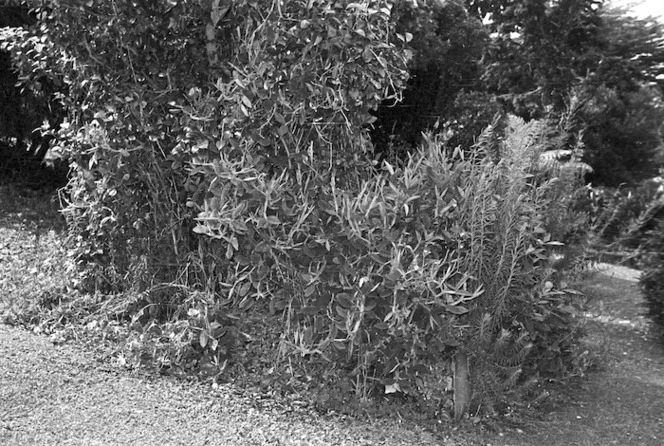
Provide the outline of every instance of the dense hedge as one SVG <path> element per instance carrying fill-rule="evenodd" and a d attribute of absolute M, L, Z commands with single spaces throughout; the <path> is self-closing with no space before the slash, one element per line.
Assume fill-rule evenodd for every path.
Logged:
<path fill-rule="evenodd" d="M 327 365 L 346 374 L 360 399 L 377 390 L 422 395 L 426 373 L 435 368 L 450 377 L 450 361 L 457 355 L 470 356 L 476 406 L 501 399 L 511 390 L 544 374 L 561 374 L 573 365 L 575 325 L 569 296 L 550 279 L 551 224 L 575 185 L 565 168 L 552 168 L 542 154 L 559 140 L 549 138 L 547 123 L 504 117 L 500 126 L 489 127 L 475 147 L 449 148 L 443 137 L 431 138 L 401 167 L 372 162 L 367 126 L 374 118 L 369 113 L 389 97 L 397 97 L 406 82 L 409 34 L 394 31 L 391 1 L 335 2 L 294 0 L 287 2 L 234 1 L 188 2 L 120 0 L 112 2 L 43 1 L 38 41 L 45 43 L 22 59 L 22 67 L 44 69 L 69 87 L 63 101 L 70 117 L 54 134 L 59 140 L 53 151 L 69 160 L 72 168 L 67 215 L 76 258 L 87 276 L 87 289 L 126 298 L 125 313 L 146 336 L 161 322 L 160 339 L 181 340 L 164 361 L 181 364 L 195 352 L 199 361 L 220 366 L 232 360 L 243 319 L 257 313 L 278 326 L 281 334 L 274 353 L 278 367 Z"/>
<path fill-rule="evenodd" d="M 659 326 L 660 328 L 664 328 L 664 284 L 662 278 L 664 275 L 664 260 L 661 254 L 664 247 L 662 243 L 662 233 L 664 229 L 660 223 L 658 230 L 658 234 L 654 234 L 651 241 L 648 246 L 659 249 L 658 255 L 649 262 L 645 271 L 640 280 L 640 283 L 644 291 L 647 304 L 648 314 Z"/>
<path fill-rule="evenodd" d="M 639 260 L 644 272 L 640 279 L 640 283 L 646 299 L 648 313 L 659 327 L 664 329 L 664 198 L 660 195 L 659 199 L 652 202 L 639 218 L 632 231 L 631 242 L 638 240 L 639 244 Z"/>

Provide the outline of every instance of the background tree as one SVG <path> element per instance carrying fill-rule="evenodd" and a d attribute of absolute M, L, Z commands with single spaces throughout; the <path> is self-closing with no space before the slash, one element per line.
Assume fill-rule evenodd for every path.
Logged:
<path fill-rule="evenodd" d="M 600 24 L 597 2 L 590 0 L 580 2 L 568 1 L 523 0 L 519 1 L 480 1 L 416 2 L 418 8 L 403 8 L 397 20 L 398 28 L 413 35 L 411 43 L 415 56 L 410 67 L 411 77 L 402 102 L 391 109 L 389 105 L 379 108 L 377 126 L 372 136 L 379 149 L 383 151 L 390 141 L 407 148 L 419 140 L 421 131 L 440 122 L 450 138 L 450 143 L 470 147 L 482 130 L 493 121 L 497 114 L 512 113 L 527 119 L 538 119 L 554 113 L 557 117 L 565 113 L 570 89 L 586 74 L 598 55 L 593 49 L 599 44 L 598 35 Z"/>
<path fill-rule="evenodd" d="M 552 112 L 560 114 L 565 108 L 570 89 L 589 71 L 598 58 L 597 49 L 600 44 L 599 35 L 601 20 L 599 13 L 599 2 L 595 0 L 558 0 L 553 2 L 546 0 L 519 0 L 499 1 L 471 0 L 467 2 L 470 14 L 484 19 L 491 38 L 483 56 L 482 89 L 496 96 L 508 111 L 526 119 L 541 118 Z"/>
<path fill-rule="evenodd" d="M 661 93 L 658 77 L 662 72 L 664 53 L 661 24 L 652 19 L 639 20 L 625 15 L 625 11 L 608 7 L 595 0 L 575 1 L 560 0 L 552 2 L 543 0 L 492 1 L 474 0 L 467 2 L 470 13 L 485 19 L 491 38 L 483 56 L 481 90 L 495 96 L 505 110 L 527 119 L 550 117 L 557 119 L 573 109 L 575 114 L 570 125 L 570 145 L 577 139 L 583 145 L 585 162 L 594 169 L 585 179 L 596 185 L 615 186 L 634 183 L 656 175 L 662 164 L 661 129 L 662 116 Z"/>
<path fill-rule="evenodd" d="M 602 20 L 600 58 L 592 71 L 585 78 L 579 91 L 587 99 L 586 104 L 580 111 L 579 116 L 585 127 L 584 137 L 586 160 L 595 170 L 587 177 L 593 184 L 614 187 L 621 185 L 633 186 L 642 180 L 656 176 L 663 165 L 662 127 L 664 122 L 664 110 L 662 99 L 664 80 L 664 26 L 652 18 L 640 19 L 628 16 L 622 9 L 604 8 L 600 11 Z"/>
<path fill-rule="evenodd" d="M 488 36 L 480 20 L 468 14 L 461 0 L 441 1 L 421 0 L 414 2 L 399 2 L 393 17 L 398 33 L 413 35 L 410 44 L 413 54 L 409 67 L 410 76 L 401 101 L 397 103 L 383 103 L 374 114 L 378 117 L 371 134 L 376 151 L 393 159 L 402 157 L 421 140 L 422 132 L 433 127 L 436 123 L 454 120 L 460 109 L 457 98 L 465 92 L 476 89 L 481 73 L 479 64 Z M 481 114 L 481 109 L 490 101 L 480 101 L 482 105 L 476 109 Z M 483 122 L 475 136 L 490 122 L 477 120 Z M 475 103 L 480 98 L 473 96 Z M 467 98 L 460 101 L 466 103 Z"/>
<path fill-rule="evenodd" d="M 633 82 L 657 86 L 664 92 L 664 24 L 655 17 L 641 18 L 631 16 L 628 10 L 609 3 L 601 8 L 601 16 L 603 24 L 601 31 L 601 38 L 605 42 L 602 53 L 602 60 L 604 64 L 601 69 L 608 72 L 613 70 L 610 63 L 621 63 L 627 67 L 616 70 L 619 76 L 624 70 L 628 70 Z"/>
<path fill-rule="evenodd" d="M 18 73 L 13 69 L 10 51 L 3 50 L 0 45 L 0 138 L 5 145 L 13 141 L 17 144 L 23 145 L 35 127 L 39 125 L 35 120 L 34 116 L 26 116 L 28 111 L 24 105 L 24 100 L 17 85 L 18 81 Z M 0 28 L 9 27 L 17 28 L 29 24 L 35 20 L 29 15 L 27 7 L 18 1 L 4 2 L 0 3 Z"/>
<path fill-rule="evenodd" d="M 35 25 L 36 19 L 25 2 L 18 0 L 1 0 L 0 5 L 0 173 L 5 180 L 22 182 L 33 187 L 56 187 L 64 184 L 67 167 L 62 164 L 46 169 L 42 164 L 52 138 L 42 133 L 41 128 L 47 123 L 45 127 L 57 126 L 64 116 L 63 110 L 55 96 L 60 93 L 62 83 L 47 72 L 39 68 L 37 63 L 33 65 L 34 71 L 28 76 L 20 74 L 15 65 L 17 59 L 39 58 L 46 45 L 28 37 L 27 29 Z"/>

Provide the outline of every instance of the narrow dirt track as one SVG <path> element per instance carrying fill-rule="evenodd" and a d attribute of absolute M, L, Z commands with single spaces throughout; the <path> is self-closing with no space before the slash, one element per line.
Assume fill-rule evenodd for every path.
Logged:
<path fill-rule="evenodd" d="M 603 446 L 607 445 L 660 446 L 664 444 L 664 344 L 649 320 L 644 315 L 643 299 L 638 286 L 639 271 L 619 266 L 599 265 L 598 271 L 585 282 L 585 290 L 591 298 L 588 315 L 587 336 L 585 341 L 596 356 L 597 369 L 589 372 L 587 378 L 570 381 L 565 390 L 566 398 L 521 429 L 522 433 L 511 431 L 492 444 L 520 446 Z"/>

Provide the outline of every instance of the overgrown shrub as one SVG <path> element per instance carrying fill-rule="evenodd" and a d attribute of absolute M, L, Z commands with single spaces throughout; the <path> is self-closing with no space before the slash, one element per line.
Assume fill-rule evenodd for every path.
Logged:
<path fill-rule="evenodd" d="M 383 172 L 353 187 L 340 188 L 334 174 L 297 171 L 294 179 L 285 174 L 269 181 L 254 168 L 241 169 L 223 159 L 214 165 L 216 183 L 194 230 L 225 242 L 213 262 L 223 280 L 221 292 L 239 308 L 249 307 L 256 298 L 269 297 L 272 310 L 286 318 L 280 353 L 306 358 L 309 365 L 322 361 L 350 371 L 355 392 L 362 397 L 378 389 L 418 394 L 418 383 L 431 368 L 442 365 L 450 375 L 449 361 L 459 351 L 467 352 L 474 362 L 477 404 L 502 399 L 504 392 L 540 374 L 564 373 L 573 356 L 575 326 L 568 297 L 551 284 L 550 248 L 559 245 L 547 234 L 545 214 L 558 182 L 551 178 L 532 183 L 544 147 L 538 124 L 511 119 L 503 142 L 497 147 L 479 144 L 473 157 L 465 160 L 461 151 L 447 152 L 438 140 L 431 140 L 399 170 L 385 163 Z M 498 140 L 487 136 L 486 145 Z"/>
<path fill-rule="evenodd" d="M 551 139 L 547 122 L 532 121 L 527 124 L 514 116 L 506 120 L 503 138 L 493 138 L 486 133 L 480 140 L 479 147 L 486 157 L 479 171 L 464 175 L 468 181 L 463 189 L 471 191 L 460 204 L 466 209 L 460 221 L 468 238 L 460 248 L 463 259 L 460 268 L 482 284 L 484 293 L 471 313 L 470 337 L 466 342 L 476 359 L 476 393 L 482 395 L 485 404 L 500 401 L 519 385 L 526 385 L 540 375 L 549 376 L 564 374 L 570 370 L 575 352 L 575 337 L 579 334 L 574 320 L 573 297 L 558 289 L 553 282 L 552 253 L 561 243 L 551 238 L 550 228 L 565 201 L 572 199 L 568 194 L 573 191 L 579 166 L 559 164 L 555 169 L 546 156 L 555 146 L 555 139 Z"/>
<path fill-rule="evenodd" d="M 647 236 L 646 232 L 650 231 L 655 223 L 653 212 L 656 212 L 664 193 L 662 177 L 642 181 L 637 187 L 616 191 L 617 201 L 615 208 L 602 233 L 605 241 L 615 243 L 633 249 L 638 248 Z"/>
<path fill-rule="evenodd" d="M 214 194 L 209 189 L 214 164 L 224 158 L 241 170 L 245 162 L 267 178 L 309 162 L 335 169 L 343 166 L 343 181 L 353 181 L 351 170 L 362 171 L 366 139 L 361 135 L 363 126 L 372 119 L 367 111 L 385 97 L 387 88 L 396 93 L 405 73 L 405 53 L 398 53 L 390 41 L 388 3 L 354 3 L 291 2 L 287 5 L 235 2 L 225 19 L 216 24 L 221 35 L 230 39 L 208 58 L 209 40 L 200 30 L 213 15 L 198 2 L 149 2 L 136 9 L 133 2 L 94 5 L 94 9 L 57 7 L 46 14 L 50 37 L 73 57 L 64 70 L 71 78 L 69 101 L 75 114 L 59 133 L 75 171 L 71 184 L 72 203 L 68 212 L 78 240 L 81 259 L 98 265 L 95 281 L 109 292 L 137 284 L 136 275 L 158 282 L 177 278 L 182 260 L 199 243 L 209 243 L 190 232 L 197 207 Z M 208 286 L 208 267 L 195 268 L 192 262 L 187 269 L 187 283 Z M 77 30 L 95 29 L 94 39 L 70 34 L 70 23 L 79 23 Z M 159 26 L 164 14 L 172 19 L 167 26 Z"/>
<path fill-rule="evenodd" d="M 129 318 L 137 332 L 137 349 L 163 350 L 158 356 L 170 363 L 197 363 L 222 369 L 242 346 L 242 324 L 257 314 L 280 330 L 273 354 L 279 367 L 337 370 L 360 400 L 377 391 L 422 395 L 425 375 L 433 369 L 451 375 L 450 360 L 459 353 L 472 358 L 476 405 L 501 400 L 507 393 L 541 374 L 564 373 L 572 355 L 575 329 L 569 297 L 551 282 L 550 248 L 558 245 L 547 231 L 552 216 L 547 207 L 571 190 L 560 169 L 545 168 L 543 153 L 558 146 L 539 123 L 506 118 L 502 126 L 489 128 L 474 148 L 448 149 L 440 137 L 430 139 L 400 167 L 371 163 L 366 127 L 373 119 L 369 112 L 389 96 L 398 96 L 406 77 L 407 52 L 401 46 L 411 37 L 393 32 L 390 1 L 339 2 L 307 1 L 271 2 L 235 1 L 231 10 L 225 2 L 118 1 L 112 2 L 45 2 L 40 14 L 44 34 L 59 62 L 51 67 L 67 79 L 69 120 L 60 127 L 54 153 L 62 152 L 72 164 L 67 213 L 76 258 L 89 275 L 89 286 L 124 302 L 119 316 Z"/>

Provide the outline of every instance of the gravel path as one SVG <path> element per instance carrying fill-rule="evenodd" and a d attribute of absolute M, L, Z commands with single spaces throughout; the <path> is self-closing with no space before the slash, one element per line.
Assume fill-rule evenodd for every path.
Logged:
<path fill-rule="evenodd" d="M 292 411 L 285 407 L 258 408 L 256 403 L 227 387 L 216 387 L 180 382 L 170 378 L 145 376 L 120 370 L 96 360 L 92 355 L 71 345 L 53 345 L 46 337 L 36 335 L 22 329 L 0 325 L 0 445 L 11 445 L 287 445 L 458 445 L 452 440 L 446 441 L 414 427 L 403 424 L 387 425 L 385 421 L 365 422 L 335 416 L 323 417 L 301 410 Z"/>

